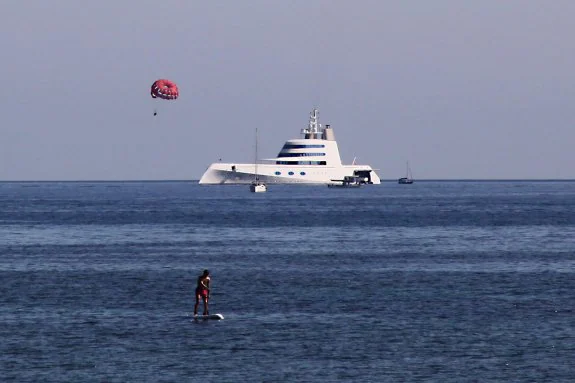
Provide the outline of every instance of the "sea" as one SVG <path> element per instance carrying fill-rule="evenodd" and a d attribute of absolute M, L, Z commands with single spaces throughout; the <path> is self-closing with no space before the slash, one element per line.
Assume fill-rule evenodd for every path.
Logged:
<path fill-rule="evenodd" d="M 417 181 L 410 186 L 387 182 L 355 189 L 331 189 L 324 186 L 268 185 L 268 193 L 250 193 L 247 185 L 200 186 L 196 181 L 157 182 L 0 182 L 0 382 L 489 382 L 575 382 L 575 181 Z M 222 313 L 224 320 L 197 320 L 192 317 L 196 279 L 207 268 L 213 277 L 209 313 Z"/>

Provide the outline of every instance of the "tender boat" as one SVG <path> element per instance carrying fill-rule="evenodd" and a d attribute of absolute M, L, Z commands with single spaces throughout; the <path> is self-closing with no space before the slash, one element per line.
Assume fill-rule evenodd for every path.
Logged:
<path fill-rule="evenodd" d="M 360 177 L 354 176 L 345 176 L 344 179 L 340 180 L 330 180 L 334 182 L 329 184 L 328 183 L 328 187 L 333 188 L 358 188 L 362 186 L 361 180 Z"/>
<path fill-rule="evenodd" d="M 330 125 L 323 125 L 319 123 L 319 111 L 315 108 L 310 114 L 308 126 L 301 131 L 302 138 L 287 140 L 278 154 L 275 158 L 263 159 L 254 163 L 226 163 L 220 162 L 212 163 L 201 177 L 199 184 L 252 184 L 257 173 L 258 181 L 268 184 L 272 183 L 285 184 L 291 183 L 304 184 L 331 184 L 333 179 L 342 179 L 347 176 L 358 176 L 361 184 L 380 184 L 380 178 L 371 166 L 354 164 L 348 165 L 342 164 L 338 146 L 333 130 Z"/>

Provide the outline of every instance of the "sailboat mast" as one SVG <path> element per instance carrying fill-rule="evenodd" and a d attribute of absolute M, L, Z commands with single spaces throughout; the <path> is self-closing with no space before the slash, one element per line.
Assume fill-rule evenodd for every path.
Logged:
<path fill-rule="evenodd" d="M 254 178 L 257 182 L 258 178 L 258 129 L 256 126 L 255 148 L 255 157 L 254 161 L 255 167 L 255 174 Z"/>

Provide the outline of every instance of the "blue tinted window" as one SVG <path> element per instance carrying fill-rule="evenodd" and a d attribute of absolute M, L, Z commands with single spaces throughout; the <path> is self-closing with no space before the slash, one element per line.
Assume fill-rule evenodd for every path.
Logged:
<path fill-rule="evenodd" d="M 276 164 L 281 165 L 325 165 L 327 164 L 326 161 L 276 161 Z"/>
<path fill-rule="evenodd" d="M 277 171 L 276 170 L 275 175 L 281 175 L 281 172 Z"/>
<path fill-rule="evenodd" d="M 285 149 L 296 149 L 315 148 L 324 148 L 325 146 L 326 145 L 320 144 L 313 144 L 309 145 L 303 144 L 285 144 L 282 150 Z"/>
<path fill-rule="evenodd" d="M 287 174 L 292 175 L 294 175 L 294 173 L 295 172 L 291 171 Z"/>
<path fill-rule="evenodd" d="M 318 156 L 325 156 L 325 153 L 286 153 L 280 152 L 278 155 L 278 157 L 299 157 Z"/>
<path fill-rule="evenodd" d="M 300 171 L 300 175 L 304 176 L 305 174 L 306 176 L 306 173 L 302 171 L 301 173 Z"/>

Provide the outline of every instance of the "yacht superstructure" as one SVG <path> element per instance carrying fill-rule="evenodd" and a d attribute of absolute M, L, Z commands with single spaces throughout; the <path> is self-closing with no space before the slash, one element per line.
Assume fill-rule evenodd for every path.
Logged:
<path fill-rule="evenodd" d="M 256 173 L 259 180 L 266 183 L 332 184 L 334 179 L 342 179 L 347 176 L 357 176 L 364 184 L 380 184 L 380 178 L 369 165 L 342 165 L 337 142 L 333 130 L 329 125 L 320 125 L 318 109 L 314 109 L 310 115 L 308 127 L 301 130 L 302 138 L 298 139 L 291 139 L 286 142 L 276 157 L 261 160 L 256 169 L 256 164 L 228 163 L 217 162 L 211 164 L 200 179 L 199 184 L 250 184 L 254 179 Z"/>

